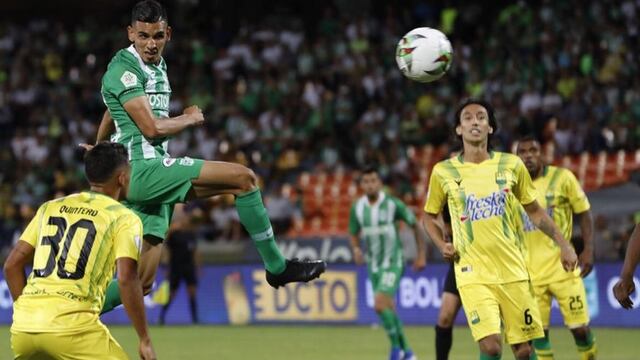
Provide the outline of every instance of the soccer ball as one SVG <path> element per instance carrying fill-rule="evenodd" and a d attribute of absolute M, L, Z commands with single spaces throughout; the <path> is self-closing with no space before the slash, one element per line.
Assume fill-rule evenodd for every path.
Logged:
<path fill-rule="evenodd" d="M 396 61 L 399 68 L 406 77 L 412 80 L 425 83 L 434 81 L 440 78 L 449 70 L 452 60 L 452 47 L 450 42 L 446 36 L 438 30 L 426 27 L 421 27 L 412 30 L 403 37 L 399 42 L 396 49 Z"/>

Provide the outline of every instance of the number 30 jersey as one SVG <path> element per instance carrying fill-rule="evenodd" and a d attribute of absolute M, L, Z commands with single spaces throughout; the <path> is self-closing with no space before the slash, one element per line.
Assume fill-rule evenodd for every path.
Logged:
<path fill-rule="evenodd" d="M 38 210 L 20 238 L 35 248 L 33 268 L 23 292 L 14 305 L 12 330 L 28 332 L 65 332 L 80 331 L 97 323 L 105 297 L 105 291 L 115 272 L 115 260 L 124 257 L 139 260 L 142 237 L 142 224 L 138 216 L 115 200 L 105 195 L 93 192 L 83 192 L 44 203 Z"/>

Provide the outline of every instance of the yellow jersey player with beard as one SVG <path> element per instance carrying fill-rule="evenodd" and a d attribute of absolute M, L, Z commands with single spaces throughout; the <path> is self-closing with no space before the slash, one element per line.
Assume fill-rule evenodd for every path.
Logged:
<path fill-rule="evenodd" d="M 581 270 L 577 269 L 572 272 L 564 272 L 559 263 L 560 249 L 553 241 L 533 225 L 525 212 L 521 211 L 525 234 L 526 258 L 546 337 L 532 341 L 539 360 L 554 359 L 549 338 L 549 326 L 552 296 L 557 300 L 566 325 L 571 331 L 582 360 L 592 360 L 596 358 L 597 350 L 594 338 L 588 325 L 590 320 L 585 288 L 582 278 L 590 273 L 593 265 L 593 247 L 592 240 L 593 224 L 589 201 L 575 176 L 569 170 L 544 164 L 540 144 L 534 137 L 525 137 L 518 142 L 517 153 L 524 163 L 533 180 L 538 193 L 537 198 L 539 203 L 557 223 L 566 239 L 572 238 L 573 218 L 574 214 L 579 217 L 584 248 L 578 257 Z"/>
<path fill-rule="evenodd" d="M 425 209 L 424 225 L 429 235 L 447 260 L 455 261 L 455 274 L 461 299 L 474 340 L 479 343 L 480 359 L 500 359 L 502 354 L 502 341 L 501 332 L 504 328 L 506 342 L 511 346 L 516 359 L 529 359 L 533 352 L 528 341 L 544 336 L 538 308 L 535 301 L 522 249 L 522 235 L 517 221 L 519 204 L 523 205 L 535 225 L 556 241 L 561 249 L 562 264 L 567 271 L 573 271 L 577 262 L 576 253 L 549 216 L 536 200 L 537 194 L 530 177 L 522 161 L 515 155 L 489 151 L 489 138 L 498 129 L 492 106 L 483 100 L 469 99 L 461 104 L 456 114 L 456 135 L 462 139 L 463 151 L 460 156 L 439 162 L 432 170 Z M 454 244 L 445 241 L 436 221 L 446 203 L 449 207 Z"/>
<path fill-rule="evenodd" d="M 102 142 L 87 153 L 85 159 L 85 172 L 92 189 L 43 203 L 4 263 L 5 277 L 14 302 L 11 332 L 11 347 L 16 359 L 58 359 L 65 360 L 128 359 L 127 355 L 98 318 L 104 302 L 106 289 L 116 270 L 124 306 L 139 337 L 139 354 L 142 359 L 151 360 L 156 358 L 151 342 L 147 325 L 141 284 L 138 275 L 138 264 L 142 240 L 142 223 L 136 215 L 116 200 L 126 195 L 129 187 L 130 168 L 125 147 L 121 144 Z M 26 266 L 32 266 L 31 274 L 25 279 Z"/>

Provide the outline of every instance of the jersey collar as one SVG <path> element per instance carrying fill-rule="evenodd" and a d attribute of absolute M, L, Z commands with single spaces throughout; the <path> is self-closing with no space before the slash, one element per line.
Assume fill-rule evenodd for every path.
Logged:
<path fill-rule="evenodd" d="M 365 195 L 365 199 L 367 203 L 370 207 L 376 207 L 380 205 L 384 199 L 386 195 L 385 194 L 383 191 L 380 191 L 378 195 L 378 197 L 375 203 L 371 204 L 369 201 L 368 197 Z"/>
<path fill-rule="evenodd" d="M 94 195 L 97 196 L 108 199 L 108 200 L 115 201 L 117 202 L 118 201 L 109 196 L 102 193 L 90 190 L 86 190 L 81 192 L 84 193 L 90 196 Z"/>
<path fill-rule="evenodd" d="M 457 157 L 459 162 L 463 164 L 465 163 L 463 158 L 464 152 L 461 152 Z M 489 150 L 489 160 L 494 158 L 494 152 L 493 150 Z"/>

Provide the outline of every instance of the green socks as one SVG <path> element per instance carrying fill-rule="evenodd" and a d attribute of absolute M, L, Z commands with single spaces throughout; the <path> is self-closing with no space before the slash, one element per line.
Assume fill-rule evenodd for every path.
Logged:
<path fill-rule="evenodd" d="M 586 359 L 590 359 L 595 358 L 597 353 L 597 349 L 594 338 L 590 330 L 586 339 L 582 340 L 574 339 L 578 349 L 578 353 L 580 354 L 580 360 Z"/>
<path fill-rule="evenodd" d="M 390 309 L 386 309 L 378 314 L 380 318 L 382 324 L 391 342 L 392 348 L 402 348 L 400 336 L 401 331 L 398 327 L 397 315 Z"/>
<path fill-rule="evenodd" d="M 501 358 L 501 354 L 494 356 L 489 355 L 482 353 L 480 353 L 480 360 L 500 360 Z"/>
<path fill-rule="evenodd" d="M 236 201 L 236 206 L 240 221 L 248 232 L 253 240 L 267 270 L 273 274 L 278 274 L 283 272 L 286 266 L 285 259 L 276 244 L 275 239 L 269 218 L 263 204 L 260 191 L 257 189 L 237 196 Z M 118 284 L 116 280 L 112 280 L 106 291 L 105 300 L 101 314 L 111 311 L 117 306 L 121 304 L 119 289 Z"/>
<path fill-rule="evenodd" d="M 101 311 L 101 315 L 105 313 L 109 312 L 122 303 L 120 298 L 120 294 L 118 282 L 114 278 L 109 284 L 105 293 L 105 299 L 103 307 Z"/>
<path fill-rule="evenodd" d="M 403 331 L 403 327 L 401 322 L 397 314 L 397 313 L 394 312 L 395 323 L 398 335 L 398 341 L 399 339 L 401 349 L 405 351 L 410 350 Z"/>
<path fill-rule="evenodd" d="M 235 203 L 240 221 L 252 238 L 265 266 L 266 270 L 273 274 L 279 274 L 283 272 L 286 266 L 285 259 L 277 246 L 274 235 L 268 215 L 262 201 L 260 189 L 256 189 L 249 192 L 238 195 Z"/>
<path fill-rule="evenodd" d="M 536 353 L 537 359 L 542 360 L 553 359 L 553 353 L 549 339 L 548 332 L 549 331 L 545 331 L 545 337 L 532 340 L 532 344 Z"/>

